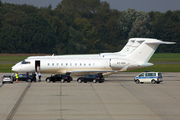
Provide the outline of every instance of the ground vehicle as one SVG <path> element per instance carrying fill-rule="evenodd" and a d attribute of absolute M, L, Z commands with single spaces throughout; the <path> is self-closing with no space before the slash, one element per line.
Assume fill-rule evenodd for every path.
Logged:
<path fill-rule="evenodd" d="M 11 75 L 4 75 L 2 78 L 2 83 L 9 82 L 13 83 L 14 82 L 13 79 Z"/>
<path fill-rule="evenodd" d="M 68 75 L 64 74 L 56 74 L 52 76 L 51 74 L 51 77 L 47 77 L 46 79 L 46 83 L 47 81 L 48 83 L 52 81 L 54 82 L 59 81 L 61 81 L 63 84 L 66 80 L 69 84 L 70 81 L 72 81 L 72 77 Z"/>
<path fill-rule="evenodd" d="M 134 80 L 137 84 L 147 82 L 151 82 L 152 84 L 156 84 L 157 83 L 158 84 L 163 81 L 162 76 L 163 75 L 159 72 L 143 72 L 141 73 L 137 76 L 136 76 Z"/>
<path fill-rule="evenodd" d="M 82 83 L 80 82 L 85 82 L 86 83 L 88 81 L 93 81 L 94 83 L 99 82 L 100 83 L 104 82 L 104 78 L 103 75 L 92 74 L 88 74 L 90 75 L 86 75 L 85 77 L 79 77 L 77 80 L 77 82 Z"/>
<path fill-rule="evenodd" d="M 27 80 L 27 74 L 18 74 L 18 81 L 23 81 L 32 82 L 33 80 L 33 78 L 30 74 Z M 16 81 L 16 77 L 14 75 L 13 80 Z"/>

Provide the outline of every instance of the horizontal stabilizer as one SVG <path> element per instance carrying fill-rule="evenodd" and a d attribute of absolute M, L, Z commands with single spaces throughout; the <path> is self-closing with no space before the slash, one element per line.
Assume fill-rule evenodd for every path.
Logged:
<path fill-rule="evenodd" d="M 168 42 L 159 41 L 155 42 L 146 42 L 146 44 L 176 44 L 176 42 Z"/>

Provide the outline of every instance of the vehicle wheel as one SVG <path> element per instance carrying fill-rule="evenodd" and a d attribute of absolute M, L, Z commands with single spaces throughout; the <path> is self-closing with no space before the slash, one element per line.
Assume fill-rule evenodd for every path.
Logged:
<path fill-rule="evenodd" d="M 29 82 L 31 82 L 31 79 L 26 80 Z"/>
<path fill-rule="evenodd" d="M 13 84 L 13 81 L 10 83 Z"/>
<path fill-rule="evenodd" d="M 61 79 L 61 83 L 64 83 L 66 81 L 63 79 Z"/>
<path fill-rule="evenodd" d="M 144 84 L 144 82 L 141 82 L 141 84 Z"/>
<path fill-rule="evenodd" d="M 46 82 L 49 83 L 50 83 L 50 79 L 47 79 Z"/>
<path fill-rule="evenodd" d="M 138 80 L 136 80 L 136 84 L 139 84 L 141 82 Z"/>
<path fill-rule="evenodd" d="M 94 79 L 93 82 L 94 83 L 98 82 Z"/>
<path fill-rule="evenodd" d="M 156 84 L 156 81 L 154 80 L 151 81 L 152 84 Z"/>
<path fill-rule="evenodd" d="M 157 82 L 158 85 L 160 82 Z"/>
<path fill-rule="evenodd" d="M 84 83 L 87 83 L 87 81 L 84 81 Z"/>
<path fill-rule="evenodd" d="M 76 80 L 80 83 L 83 81 L 80 79 Z"/>
<path fill-rule="evenodd" d="M 67 81 L 67 83 L 70 83 L 70 81 Z"/>

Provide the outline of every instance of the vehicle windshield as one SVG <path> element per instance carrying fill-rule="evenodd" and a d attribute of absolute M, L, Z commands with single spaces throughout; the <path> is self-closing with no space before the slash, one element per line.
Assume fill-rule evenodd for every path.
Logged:
<path fill-rule="evenodd" d="M 26 77 L 28 75 L 24 74 L 19 74 L 19 77 Z"/>
<path fill-rule="evenodd" d="M 30 64 L 30 62 L 24 60 L 20 63 L 25 64 Z"/>
<path fill-rule="evenodd" d="M 158 73 L 158 76 L 162 76 L 162 74 L 160 73 Z"/>
<path fill-rule="evenodd" d="M 5 75 L 2 77 L 12 77 L 9 75 Z"/>
<path fill-rule="evenodd" d="M 145 76 L 144 75 L 144 73 L 142 73 L 138 76 L 141 77 Z"/>

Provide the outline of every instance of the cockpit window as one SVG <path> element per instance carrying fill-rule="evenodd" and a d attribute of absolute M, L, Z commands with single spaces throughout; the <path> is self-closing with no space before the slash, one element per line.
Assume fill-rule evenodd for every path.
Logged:
<path fill-rule="evenodd" d="M 30 64 L 30 62 L 24 60 L 20 63 L 25 64 Z"/>

